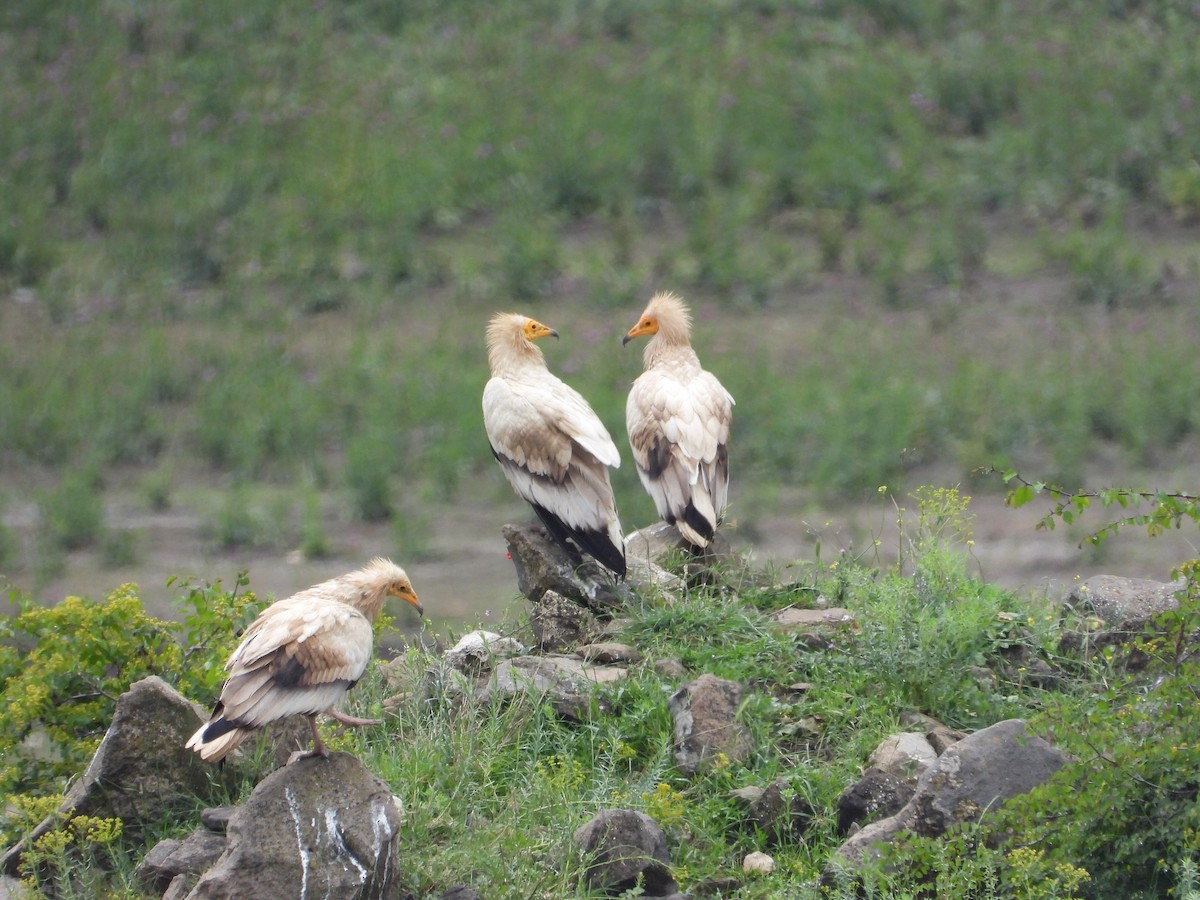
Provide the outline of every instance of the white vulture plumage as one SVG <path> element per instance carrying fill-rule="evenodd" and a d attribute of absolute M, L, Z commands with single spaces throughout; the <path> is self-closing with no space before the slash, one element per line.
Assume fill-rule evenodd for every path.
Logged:
<path fill-rule="evenodd" d="M 713 374 L 703 369 L 691 345 L 691 316 L 685 303 L 674 293 L 661 292 L 654 295 L 637 322 L 623 338 L 623 345 L 640 336 L 651 336 L 644 350 L 644 372 L 634 382 L 627 400 L 626 417 L 628 436 L 639 476 L 663 521 L 676 526 L 685 540 L 699 549 L 711 543 L 726 505 L 728 489 L 728 442 L 734 399 Z"/>
<path fill-rule="evenodd" d="M 598 416 L 580 394 L 548 371 L 542 352 L 533 342 L 543 336 L 558 336 L 555 330 L 523 315 L 500 312 L 491 318 L 486 333 L 491 376 L 483 392 L 484 427 L 493 453 L 515 492 L 529 503 L 555 539 L 570 551 L 569 539 L 620 578 L 626 576 L 626 564 L 623 537 L 607 468 L 620 465 L 619 451 Z"/>
<path fill-rule="evenodd" d="M 219 762 L 258 728 L 296 713 L 307 716 L 312 730 L 313 750 L 300 756 L 329 755 L 317 731 L 316 717 L 324 712 L 346 725 L 379 724 L 374 720 L 356 719 L 340 713 L 334 707 L 364 674 L 373 646 L 373 625 L 388 595 L 407 601 L 423 616 L 423 609 L 404 570 L 389 560 L 376 558 L 360 570 L 326 581 L 270 605 L 247 629 L 225 667 L 229 673 L 209 721 L 190 738 L 186 745 L 207 761 Z"/>

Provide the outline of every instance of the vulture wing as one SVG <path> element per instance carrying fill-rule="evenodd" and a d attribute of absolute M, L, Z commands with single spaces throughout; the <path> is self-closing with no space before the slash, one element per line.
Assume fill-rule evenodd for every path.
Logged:
<path fill-rule="evenodd" d="M 268 608 L 251 627 L 227 664 L 229 674 L 210 721 L 193 736 L 186 746 L 198 750 L 206 760 L 220 760 L 256 728 L 293 714 L 315 715 L 332 707 L 362 677 L 372 652 L 373 638 L 372 625 L 361 612 L 334 599 L 315 600 L 305 596 L 302 602 L 283 601 Z"/>
<path fill-rule="evenodd" d="M 626 572 L 622 535 L 607 469 L 619 466 L 619 453 L 606 428 L 581 395 L 550 373 L 542 372 L 538 378 L 492 378 L 485 387 L 483 405 L 485 429 L 493 452 L 514 490 L 531 505 L 561 544 L 569 538 L 620 577 Z"/>
<path fill-rule="evenodd" d="M 626 415 L 629 440 L 642 483 L 654 501 L 660 517 L 678 527 L 688 542 L 705 547 L 713 538 L 720 515 L 726 505 L 728 492 L 728 441 L 734 399 L 711 373 L 701 370 L 682 377 L 670 368 L 651 368 L 636 379 L 628 397 Z"/>

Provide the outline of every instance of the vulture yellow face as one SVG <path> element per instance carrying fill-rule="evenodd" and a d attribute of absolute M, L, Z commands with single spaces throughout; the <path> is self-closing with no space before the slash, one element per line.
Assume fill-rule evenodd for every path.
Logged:
<path fill-rule="evenodd" d="M 528 319 L 523 327 L 523 333 L 526 339 L 532 342 L 542 337 L 548 336 L 559 337 L 558 332 L 539 322 L 532 319 Z"/>
<path fill-rule="evenodd" d="M 390 583 L 385 593 L 403 600 L 409 603 L 415 607 L 419 615 L 424 616 L 423 608 L 410 582 L 406 579 L 397 581 Z"/>
<path fill-rule="evenodd" d="M 644 315 L 635 326 L 628 331 L 622 341 L 623 346 L 633 339 L 641 336 L 657 334 L 659 330 L 659 323 L 657 317 L 653 315 Z"/>

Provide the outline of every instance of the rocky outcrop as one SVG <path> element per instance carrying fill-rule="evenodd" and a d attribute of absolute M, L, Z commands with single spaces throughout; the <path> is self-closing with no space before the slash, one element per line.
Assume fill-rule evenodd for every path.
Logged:
<path fill-rule="evenodd" d="M 670 872 L 670 860 L 665 836 L 655 821 L 644 813 L 626 809 L 613 809 L 601 812 L 575 832 L 574 839 L 583 856 L 583 878 L 589 889 L 613 896 L 640 887 L 642 897 L 668 897 L 677 892 L 677 886 Z"/>
<path fill-rule="evenodd" d="M 915 785 L 909 780 L 879 769 L 868 769 L 859 781 L 844 790 L 837 800 L 837 833 L 845 837 L 873 821 L 891 816 L 903 809 L 915 792 Z"/>
<path fill-rule="evenodd" d="M 547 590 L 534 602 L 530 615 L 530 620 L 535 639 L 542 650 L 550 652 L 560 652 L 593 640 L 600 632 L 600 623 L 590 609 L 571 600 L 554 590 Z"/>
<path fill-rule="evenodd" d="M 785 779 L 779 778 L 762 788 L 753 785 L 732 791 L 731 796 L 744 810 L 745 816 L 741 823 L 743 830 L 762 835 L 767 847 L 799 840 L 813 819 L 814 811 L 806 799 L 792 789 Z"/>
<path fill-rule="evenodd" d="M 596 683 L 625 677 L 626 670 L 618 667 L 589 667 L 579 658 L 560 656 L 525 656 L 505 661 L 498 665 L 490 679 L 483 683 L 478 692 L 479 701 L 486 703 L 497 697 L 512 699 L 521 696 L 531 696 L 538 700 L 545 699 L 560 716 L 577 721 L 585 720 L 591 716 L 592 690 Z"/>
<path fill-rule="evenodd" d="M 869 757 L 868 764 L 873 768 L 896 776 L 903 779 L 918 777 L 926 771 L 936 762 L 938 755 L 924 734 L 915 732 L 902 732 L 893 735 L 883 741 Z"/>
<path fill-rule="evenodd" d="M 85 772 L 71 787 L 57 813 L 38 825 L 28 838 L 4 854 L 3 872 L 14 875 L 25 847 L 69 817 L 79 815 L 122 819 L 125 833 L 136 837 L 143 824 L 164 821 L 193 804 L 196 797 L 209 797 L 214 789 L 214 770 L 183 744 L 207 717 L 203 709 L 187 700 L 160 678 L 151 675 L 135 683 L 118 698 L 112 722 Z"/>
<path fill-rule="evenodd" d="M 1085 617 L 1084 629 L 1064 632 L 1059 646 L 1066 653 L 1084 652 L 1089 653 L 1111 647 L 1121 649 L 1123 663 L 1134 671 L 1146 665 L 1147 657 L 1130 643 L 1146 632 L 1156 618 L 1179 607 L 1175 594 L 1185 586 L 1183 581 L 1167 582 L 1098 574 L 1077 585 L 1067 597 L 1067 604 Z"/>
<path fill-rule="evenodd" d="M 401 811 L 388 786 L 367 771 L 353 755 L 335 752 L 327 759 L 309 758 L 281 768 L 263 780 L 229 820 L 225 850 L 188 895 L 189 900 L 233 900 L 237 898 L 261 898 L 265 900 L 298 895 L 347 898 L 383 898 L 392 896 L 399 873 L 398 842 Z"/>
<path fill-rule="evenodd" d="M 502 530 L 517 576 L 518 590 L 536 604 L 547 591 L 553 591 L 600 615 L 610 615 L 624 606 L 633 597 L 631 588 L 623 582 L 614 582 L 602 567 L 590 560 L 578 561 L 551 538 L 541 525 L 504 525 Z"/>
<path fill-rule="evenodd" d="M 711 764 L 720 753 L 728 762 L 737 763 L 747 756 L 752 746 L 748 730 L 736 720 L 742 694 L 741 687 L 735 682 L 706 674 L 685 685 L 669 698 L 668 707 L 674 720 L 675 756 L 678 768 L 686 774 L 695 774 Z"/>
<path fill-rule="evenodd" d="M 940 837 L 956 824 L 985 820 L 990 812 L 1011 798 L 1027 792 L 1048 780 L 1067 761 L 1064 755 L 1041 738 L 1030 734 L 1022 720 L 1006 720 L 975 733 L 952 745 L 921 777 L 909 802 L 896 814 L 868 825 L 856 833 L 835 852 L 822 878 L 829 883 L 857 869 L 867 860 L 878 856 L 879 847 L 894 840 L 902 832 L 907 830 L 926 837 Z"/>
<path fill-rule="evenodd" d="M 217 831 L 202 826 L 183 839 L 165 839 L 156 844 L 147 854 L 137 868 L 135 874 L 148 889 L 163 893 L 176 884 L 179 890 L 183 890 L 218 860 L 226 848 L 226 839 L 224 829 Z"/>

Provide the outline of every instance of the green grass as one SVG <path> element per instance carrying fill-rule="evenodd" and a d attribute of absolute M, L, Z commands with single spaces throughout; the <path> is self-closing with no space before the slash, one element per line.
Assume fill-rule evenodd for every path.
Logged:
<path fill-rule="evenodd" d="M 953 490 L 926 488 L 905 520 L 901 557 L 892 562 L 844 555 L 832 563 L 810 562 L 782 584 L 772 572 L 718 571 L 712 584 L 669 606 L 656 596 L 639 596 L 625 612 L 619 636 L 646 656 L 625 680 L 598 687 L 591 716 L 568 721 L 537 700 L 482 702 L 442 693 L 426 674 L 440 665 L 435 651 L 413 644 L 384 672 L 375 666 L 351 695 L 349 713 L 385 716 L 383 727 L 326 734 L 329 745 L 355 754 L 396 793 L 404 808 L 399 889 L 423 897 L 466 883 L 490 897 L 590 896 L 582 886 L 573 832 L 601 809 L 623 807 L 645 811 L 666 833 L 674 873 L 684 890 L 699 891 L 713 879 L 734 878 L 724 897 L 857 897 L 847 884 L 820 895 L 814 881 L 842 839 L 835 832 L 837 796 L 858 778 L 872 750 L 915 711 L 970 732 L 1011 717 L 1023 717 L 1075 759 L 1060 776 L 1004 811 L 1000 827 L 1013 843 L 997 846 L 984 827 L 940 841 L 917 840 L 899 845 L 885 867 L 866 873 L 868 896 L 891 899 L 917 896 L 931 878 L 949 895 L 983 894 L 1002 898 L 1075 897 L 1084 881 L 1102 896 L 1152 897 L 1194 883 L 1196 719 L 1185 712 L 1194 699 L 1197 653 L 1180 638 L 1196 626 L 1196 582 L 1163 637 L 1139 639 L 1151 661 L 1146 672 L 1127 672 L 1112 655 L 1086 658 L 1059 650 L 1061 630 L 1079 625 L 1072 612 L 1034 597 L 1003 591 L 968 576 L 972 518 L 966 499 Z M 80 600 L 46 611 L 26 603 L 21 618 L 0 631 L 0 674 L 11 743 L 36 719 L 69 745 L 68 763 L 44 763 L 36 778 L 17 766 L 0 772 L 18 799 L 0 824 L 10 834 L 36 819 L 37 797 L 55 792 L 91 752 L 122 680 L 142 677 L 163 646 L 174 661 L 158 673 L 190 693 L 212 693 L 235 628 L 260 603 L 238 589 L 183 585 L 180 603 L 187 612 L 182 655 L 170 640 L 170 625 L 146 617 L 128 587 L 98 605 Z M 741 761 L 720 760 L 693 777 L 676 769 L 668 698 L 681 682 L 657 673 L 655 660 L 679 658 L 693 676 L 707 672 L 738 681 L 745 690 L 737 718 L 752 735 L 753 750 Z M 61 884 L 61 897 L 108 890 L 140 898 L 131 863 L 150 848 L 112 837 L 103 841 L 65 835 L 44 845 L 49 880 L 65 866 L 84 880 Z M 813 818 L 801 837 L 770 846 L 777 870 L 767 879 L 741 874 L 744 854 L 763 848 L 765 836 L 745 827 L 731 789 L 780 780 L 812 806 Z M 829 633 L 826 647 L 772 625 L 771 611 L 815 602 L 819 596 L 850 608 L 856 624 Z M 230 800 L 243 799 L 273 763 L 262 754 L 237 769 Z M 62 652 L 66 622 L 84 623 L 104 640 L 78 657 Z M 1060 676 L 1053 684 L 1027 677 L 1021 658 L 1043 660 Z M 194 822 L 146 823 L 151 835 L 179 835 Z M 501 630 L 529 642 L 528 621 L 502 623 Z M 94 682 L 106 690 L 94 698 L 79 688 Z M 71 702 L 50 704 L 55 689 L 71 695 Z M 1126 811 L 1121 817 L 1103 814 L 1114 805 Z"/>
<path fill-rule="evenodd" d="M 40 1 L 0 12 L 7 125 L 0 139 L 0 292 L 21 300 L 0 306 L 0 458 L 19 483 L 81 465 L 212 472 L 297 486 L 314 476 L 324 496 L 348 497 L 345 513 L 371 521 L 395 515 L 399 482 L 451 503 L 489 466 L 479 423 L 483 322 L 498 307 L 534 311 L 565 334 L 549 357 L 620 436 L 624 392 L 638 364 L 615 340 L 654 288 L 681 289 L 700 310 L 697 345 L 737 398 L 735 473 L 759 486 L 799 484 L 823 499 L 855 497 L 932 460 L 959 468 L 1016 462 L 1073 483 L 1103 447 L 1151 469 L 1196 439 L 1199 257 L 1174 231 L 1194 218 L 1200 72 L 1193 59 L 1200 23 L 1186 4 L 992 4 L 968 10 L 953 2 L 701 5 L 680 16 L 672 3 L 494 4 L 484 11 L 424 3 L 393 11 L 359 1 L 297 13 L 271 2 L 147 5 L 117 14 L 90 2 L 66 20 Z M 618 500 L 640 522 L 649 508 L 635 480 L 619 477 Z"/>

